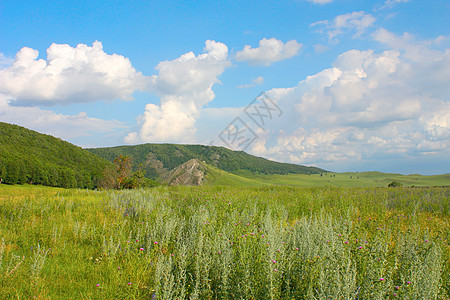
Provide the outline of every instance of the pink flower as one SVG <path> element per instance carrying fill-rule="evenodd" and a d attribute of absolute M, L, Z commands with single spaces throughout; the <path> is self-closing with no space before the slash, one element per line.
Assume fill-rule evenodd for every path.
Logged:
<path fill-rule="evenodd" d="M 132 285 L 132 283 L 130 282 L 128 282 L 128 285 Z"/>
<path fill-rule="evenodd" d="M 154 244 L 157 245 L 159 243 L 155 241 Z"/>
<path fill-rule="evenodd" d="M 358 248 L 358 249 L 362 249 L 362 246 L 361 246 L 359 247 Z"/>
<path fill-rule="evenodd" d="M 350 242 L 346 241 L 343 243 L 347 244 Z"/>
<path fill-rule="evenodd" d="M 381 278 L 378 280 L 383 281 L 384 281 L 384 278 Z"/>
<path fill-rule="evenodd" d="M 99 287 L 100 285 L 101 284 L 96 284 L 96 287 Z"/>
<path fill-rule="evenodd" d="M 144 251 L 144 248 L 140 248 L 140 251 Z"/>
<path fill-rule="evenodd" d="M 276 261 L 274 260 L 272 260 L 272 263 L 276 264 Z"/>

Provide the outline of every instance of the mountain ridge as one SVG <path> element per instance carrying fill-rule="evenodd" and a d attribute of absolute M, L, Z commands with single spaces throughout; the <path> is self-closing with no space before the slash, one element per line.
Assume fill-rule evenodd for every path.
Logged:
<path fill-rule="evenodd" d="M 267 159 L 251 155 L 242 151 L 234 151 L 223 147 L 199 145 L 167 144 L 156 144 L 148 143 L 139 145 L 93 148 L 87 148 L 85 149 L 109 161 L 113 161 L 118 155 L 125 155 L 131 158 L 136 168 L 140 166 L 146 171 L 146 177 L 152 179 L 159 179 L 163 173 L 170 171 L 192 159 L 196 159 L 206 164 L 230 173 L 235 173 L 243 170 L 257 174 L 319 174 L 326 171 L 320 168 L 272 161 Z"/>

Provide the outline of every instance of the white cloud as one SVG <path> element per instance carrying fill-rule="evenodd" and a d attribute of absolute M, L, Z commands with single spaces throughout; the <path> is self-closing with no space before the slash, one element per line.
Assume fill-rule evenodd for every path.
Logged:
<path fill-rule="evenodd" d="M 306 1 L 312 2 L 318 4 L 325 4 L 333 2 L 335 0 L 308 0 Z"/>
<path fill-rule="evenodd" d="M 2 69 L 8 67 L 13 63 L 14 59 L 9 57 L 7 57 L 2 53 L 0 51 L 0 69 Z"/>
<path fill-rule="evenodd" d="M 447 40 L 448 40 L 448 37 L 440 36 L 433 40 L 425 41 L 417 41 L 414 36 L 408 33 L 404 33 L 401 37 L 394 34 L 383 28 L 380 28 L 372 34 L 374 40 L 384 44 L 393 49 L 398 50 L 404 52 L 405 58 L 411 60 L 419 62 L 420 61 L 428 62 L 431 61 L 439 61 L 440 57 L 440 52 L 431 48 L 430 46 L 438 45 Z"/>
<path fill-rule="evenodd" d="M 259 48 L 253 48 L 249 45 L 244 46 L 244 49 L 236 53 L 235 58 L 238 61 L 246 61 L 254 65 L 263 65 L 268 66 L 275 62 L 276 62 L 288 59 L 298 54 L 302 45 L 294 40 L 289 41 L 285 43 L 281 41 L 274 38 L 267 39 L 263 38 L 259 43 Z"/>
<path fill-rule="evenodd" d="M 115 54 L 110 55 L 105 53 L 101 42 L 95 41 L 91 47 L 84 44 L 80 44 L 74 48 L 66 44 L 52 44 L 47 50 L 47 60 L 38 59 L 38 51 L 27 47 L 22 48 L 16 55 L 13 63 L 5 69 L 0 70 L 0 92 L 12 96 L 15 105 L 48 105 L 89 102 L 93 101 L 118 99 L 127 100 L 132 100 L 132 94 L 138 90 L 144 90 L 146 86 L 146 80 L 144 76 L 133 68 L 128 58 Z"/>
<path fill-rule="evenodd" d="M 405 3 L 410 1 L 408 0 L 387 0 L 384 5 L 383 8 L 395 6 L 393 5 L 400 3 Z"/>
<path fill-rule="evenodd" d="M 367 29 L 367 28 L 371 27 L 376 20 L 372 15 L 368 14 L 363 11 L 354 12 L 337 16 L 332 22 L 327 20 L 315 22 L 310 25 L 311 26 L 315 27 L 315 26 L 319 27 L 319 32 L 324 32 L 328 35 L 329 41 L 333 42 L 337 42 L 336 37 L 342 34 L 349 32 L 353 32 L 352 38 L 359 38 Z"/>
<path fill-rule="evenodd" d="M 269 91 L 285 114 L 278 120 L 270 120 L 268 129 L 260 141 L 249 148 L 250 152 L 280 161 L 290 161 L 296 163 L 317 165 L 327 168 L 352 164 L 362 164 L 366 161 L 377 161 L 381 163 L 388 160 L 406 161 L 431 154 L 444 157 L 449 155 L 450 143 L 450 87 L 447 82 L 450 77 L 450 50 L 439 51 L 430 49 L 427 42 L 419 42 L 389 34 L 393 46 L 397 42 L 399 50 L 389 50 L 382 52 L 350 50 L 339 56 L 330 68 L 308 77 L 293 88 Z M 411 48 L 419 46 L 428 51 L 433 51 L 433 56 L 410 59 Z"/>
<path fill-rule="evenodd" d="M 9 105 L 9 96 L 0 93 L 0 121 L 19 125 L 34 130 L 55 136 L 65 140 L 69 140 L 80 137 L 93 136 L 100 133 L 112 133 L 117 130 L 122 130 L 126 127 L 121 122 L 113 120 L 109 121 L 96 118 L 89 117 L 85 112 L 81 112 L 75 115 L 66 115 L 54 113 L 53 111 L 41 109 L 37 107 L 21 107 Z"/>
<path fill-rule="evenodd" d="M 260 85 L 264 83 L 264 78 L 261 76 L 258 77 L 253 79 L 252 78 L 252 83 L 248 84 L 243 84 L 238 86 L 238 88 L 246 88 L 255 87 L 256 85 Z"/>
<path fill-rule="evenodd" d="M 317 44 L 313 46 L 314 48 L 314 52 L 317 53 L 322 53 L 327 51 L 330 50 L 330 47 L 320 44 Z"/>
<path fill-rule="evenodd" d="M 212 89 L 213 85 L 219 82 L 218 77 L 232 63 L 227 59 L 228 53 L 228 48 L 225 44 L 209 40 L 205 44 L 204 53 L 197 56 L 190 51 L 176 59 L 159 63 L 156 68 L 160 73 L 151 77 L 151 88 L 160 98 L 160 105 L 150 104 L 146 105 L 144 114 L 139 118 L 140 126 L 139 132 L 131 132 L 124 141 L 128 143 L 149 142 L 192 142 L 196 131 L 195 124 L 196 119 L 200 116 L 201 108 L 214 99 L 215 95 Z"/>

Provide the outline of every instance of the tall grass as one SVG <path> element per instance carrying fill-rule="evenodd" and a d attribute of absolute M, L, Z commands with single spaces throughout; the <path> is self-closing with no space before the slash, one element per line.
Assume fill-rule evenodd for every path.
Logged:
<path fill-rule="evenodd" d="M 27 194 L 19 187 L 0 187 L 0 297 L 13 298 L 110 299 L 114 298 L 171 299 L 424 299 L 449 299 L 449 188 L 392 189 L 296 188 L 276 187 L 254 188 L 170 188 L 164 187 L 138 191 L 104 192 L 27 187 Z"/>

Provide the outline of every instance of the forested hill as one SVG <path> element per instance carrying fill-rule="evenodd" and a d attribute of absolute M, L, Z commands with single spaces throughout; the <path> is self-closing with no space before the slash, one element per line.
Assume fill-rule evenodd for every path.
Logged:
<path fill-rule="evenodd" d="M 125 155 L 131 158 L 135 167 L 142 165 L 148 178 L 156 178 L 162 174 L 192 159 L 198 159 L 225 171 L 234 173 L 238 173 L 242 171 L 267 174 L 286 174 L 290 173 L 299 174 L 317 174 L 325 171 L 315 167 L 308 167 L 300 165 L 276 162 L 251 155 L 241 151 L 233 151 L 223 147 L 196 145 L 162 144 L 140 144 L 142 145 L 86 149 L 112 162 L 119 155 Z"/>
<path fill-rule="evenodd" d="M 0 122 L 0 178 L 2 183 L 15 184 L 20 184 L 27 183 L 70 188 L 74 187 L 83 188 L 92 188 L 96 187 L 101 177 L 106 166 L 110 165 L 110 162 L 74 145 L 54 137 L 36 132 L 16 125 Z"/>

